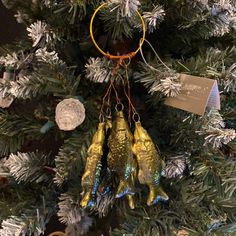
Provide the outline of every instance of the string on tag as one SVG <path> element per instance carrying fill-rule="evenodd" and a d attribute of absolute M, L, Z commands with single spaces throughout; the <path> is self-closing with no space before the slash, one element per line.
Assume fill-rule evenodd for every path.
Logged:
<path fill-rule="evenodd" d="M 161 63 L 162 64 L 169 70 L 171 70 L 161 59 L 156 51 L 150 42 L 146 39 L 143 40 L 150 46 L 150 47 L 154 53 L 157 58 Z M 143 53 L 142 48 L 140 48 L 140 53 L 143 60 L 146 65 L 153 70 L 157 71 L 158 72 L 160 71 L 158 70 L 149 64 L 146 60 Z"/>

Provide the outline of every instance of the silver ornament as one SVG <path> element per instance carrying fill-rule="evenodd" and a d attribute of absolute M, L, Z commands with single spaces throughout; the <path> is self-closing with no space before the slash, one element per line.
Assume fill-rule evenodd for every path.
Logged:
<path fill-rule="evenodd" d="M 78 99 L 70 98 L 69 99 L 65 99 L 59 103 L 56 107 L 56 114 L 55 119 L 58 126 L 60 130 L 68 131 L 73 130 L 78 126 L 83 123 L 83 122 L 85 118 L 85 110 L 84 106 Z"/>

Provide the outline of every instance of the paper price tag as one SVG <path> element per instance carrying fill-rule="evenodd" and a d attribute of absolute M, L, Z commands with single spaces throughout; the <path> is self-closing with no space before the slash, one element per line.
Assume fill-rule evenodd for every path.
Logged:
<path fill-rule="evenodd" d="M 193 75 L 180 74 L 180 81 L 182 86 L 182 90 L 178 96 L 166 98 L 165 103 L 167 105 L 187 111 L 194 113 L 194 114 L 203 115 L 205 112 L 206 107 L 214 108 L 220 110 L 220 98 L 217 81 L 216 80 L 208 79 L 203 77 L 191 76 Z"/>

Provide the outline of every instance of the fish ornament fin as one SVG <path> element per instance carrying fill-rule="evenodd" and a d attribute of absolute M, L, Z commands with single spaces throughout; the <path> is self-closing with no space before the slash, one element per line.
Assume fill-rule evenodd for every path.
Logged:
<path fill-rule="evenodd" d="M 116 198 L 120 198 L 123 197 L 123 196 L 128 194 L 129 195 L 134 195 L 134 189 L 132 181 L 127 181 L 129 180 L 125 181 L 121 180 L 118 186 L 116 194 Z"/>
<path fill-rule="evenodd" d="M 150 191 L 149 194 L 147 202 L 148 207 L 149 206 L 157 204 L 160 201 L 168 201 L 169 197 L 168 196 L 160 186 L 156 187 L 157 186 L 149 186 Z"/>

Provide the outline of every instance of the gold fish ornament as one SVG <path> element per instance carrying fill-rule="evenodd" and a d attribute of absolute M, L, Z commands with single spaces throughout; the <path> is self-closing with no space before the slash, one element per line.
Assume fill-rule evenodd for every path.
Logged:
<path fill-rule="evenodd" d="M 101 121 L 98 125 L 98 128 L 93 137 L 92 142 L 92 143 L 88 149 L 87 153 L 88 153 L 86 164 L 83 176 L 82 177 L 82 183 L 81 183 L 83 191 L 82 196 L 83 194 L 83 199 L 82 199 L 80 204 L 83 208 L 88 207 L 93 207 L 96 203 L 96 197 L 100 181 L 101 175 L 101 171 L 102 165 L 101 161 L 103 154 L 103 150 L 105 139 L 105 123 Z"/>
<path fill-rule="evenodd" d="M 107 53 L 102 50 L 96 42 L 93 32 L 93 22 L 96 15 L 101 9 L 108 4 L 104 3 L 95 10 L 90 22 L 90 35 L 93 43 L 100 53 L 109 60 L 113 61 L 110 65 L 114 65 L 110 78 L 108 79 L 109 83 L 106 91 L 102 99 L 99 117 L 100 121 L 106 113 L 110 114 L 112 105 L 111 95 L 114 93 L 116 101 L 116 116 L 113 122 L 108 118 L 106 123 L 105 132 L 109 137 L 108 142 L 108 153 L 106 161 L 108 172 L 112 180 L 118 180 L 118 186 L 115 192 L 115 197 L 120 198 L 124 196 L 128 199 L 129 207 L 134 208 L 135 206 L 133 196 L 135 192 L 134 189 L 134 183 L 137 172 L 137 162 L 134 156 L 133 149 L 133 135 L 130 130 L 127 122 L 122 111 L 124 107 L 121 103 L 121 99 L 119 95 L 120 90 L 117 89 L 117 86 L 122 86 L 124 90 L 124 94 L 128 101 L 129 108 L 128 112 L 129 116 L 129 121 L 131 124 L 131 112 L 136 113 L 135 107 L 132 103 L 130 95 L 131 90 L 130 87 L 128 66 L 132 58 L 140 51 L 145 40 L 146 30 L 145 23 L 141 15 L 137 10 L 137 14 L 141 21 L 142 29 L 142 37 L 140 40 L 136 50 L 120 55 Z M 103 153 L 98 153 L 93 147 L 89 153 L 84 176 L 83 175 L 82 184 L 85 194 L 82 204 L 84 206 L 91 202 L 91 195 L 94 199 L 98 184 L 97 177 L 101 175 L 100 165 L 101 165 L 100 159 Z M 122 105 L 121 111 L 117 109 L 117 105 Z M 107 106 L 109 113 L 104 111 Z M 102 146 L 104 140 L 98 144 Z M 124 70 L 125 73 L 120 73 L 120 70 Z M 152 172 L 145 171 L 147 174 L 151 174 Z M 156 192 L 156 187 L 153 191 L 151 192 Z M 152 186 L 156 186 L 155 184 L 149 185 Z M 103 181 L 105 183 L 108 178 Z M 115 187 L 112 184 L 112 189 Z M 127 63 L 127 59 L 130 61 Z"/>
<path fill-rule="evenodd" d="M 140 121 L 136 122 L 135 121 L 134 142 L 133 147 L 133 151 L 137 159 L 138 167 L 138 179 L 141 184 L 145 184 L 149 186 L 149 195 L 147 201 L 147 205 L 155 205 L 158 201 L 162 200 L 166 201 L 169 199 L 168 195 L 164 192 L 160 186 L 160 178 L 162 173 L 162 169 L 163 163 L 159 155 L 151 138 L 146 130 L 142 126 Z"/>
<path fill-rule="evenodd" d="M 119 182 L 115 197 L 118 198 L 125 196 L 127 197 L 130 208 L 134 208 L 135 206 L 133 198 L 134 192 L 135 194 L 134 187 L 134 183 L 136 172 L 136 162 L 133 156 L 132 147 L 133 140 L 133 136 L 130 130 L 127 122 L 124 116 L 123 111 L 117 111 L 115 120 L 113 121 L 112 126 L 111 132 L 108 143 L 109 151 L 108 157 L 107 159 L 108 167 L 112 173 L 114 173 L 118 178 Z"/>

